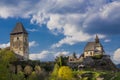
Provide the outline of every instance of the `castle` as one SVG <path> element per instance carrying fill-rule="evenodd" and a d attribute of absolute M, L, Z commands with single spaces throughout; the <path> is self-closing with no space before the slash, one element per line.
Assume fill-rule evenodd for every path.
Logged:
<path fill-rule="evenodd" d="M 70 56 L 69 55 L 68 61 L 71 62 L 81 62 L 83 59 L 84 58 L 92 56 L 100 55 L 104 55 L 105 53 L 105 52 L 102 45 L 99 40 L 98 36 L 96 35 L 95 41 L 91 42 L 88 42 L 85 47 L 84 50 L 83 54 L 78 58 L 74 55 L 76 54 L 74 54 Z"/>
<path fill-rule="evenodd" d="M 28 37 L 28 33 L 25 29 L 22 23 L 18 22 L 13 30 L 10 34 L 10 50 L 12 50 L 16 55 L 19 60 L 28 60 L 29 52 L 29 48 Z"/>

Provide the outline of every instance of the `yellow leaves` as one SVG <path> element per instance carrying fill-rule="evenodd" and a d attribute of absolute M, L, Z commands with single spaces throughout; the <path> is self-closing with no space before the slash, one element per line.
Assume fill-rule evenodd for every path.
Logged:
<path fill-rule="evenodd" d="M 59 69 L 58 73 L 58 77 L 62 80 L 71 80 L 73 76 L 72 74 L 72 70 L 67 66 L 63 66 Z"/>
<path fill-rule="evenodd" d="M 50 80 L 72 80 L 73 76 L 72 70 L 67 66 L 61 66 L 60 68 L 58 64 L 55 64 L 53 72 L 52 72 Z"/>

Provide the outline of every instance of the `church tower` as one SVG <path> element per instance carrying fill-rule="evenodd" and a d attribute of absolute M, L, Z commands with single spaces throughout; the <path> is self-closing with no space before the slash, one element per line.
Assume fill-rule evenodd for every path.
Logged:
<path fill-rule="evenodd" d="M 16 55 L 19 60 L 28 60 L 29 50 L 28 38 L 28 34 L 24 27 L 22 23 L 18 22 L 13 30 L 10 34 L 10 50 L 12 50 Z"/>
<path fill-rule="evenodd" d="M 99 39 L 97 35 L 96 34 L 95 42 L 98 43 L 99 43 Z"/>

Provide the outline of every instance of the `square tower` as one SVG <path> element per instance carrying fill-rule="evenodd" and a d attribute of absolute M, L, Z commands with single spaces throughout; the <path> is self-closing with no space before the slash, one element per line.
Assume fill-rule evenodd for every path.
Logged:
<path fill-rule="evenodd" d="M 18 22 L 13 30 L 10 34 L 10 50 L 12 50 L 16 55 L 19 60 L 28 60 L 29 50 L 28 38 L 28 34 L 24 27 L 22 23 Z"/>

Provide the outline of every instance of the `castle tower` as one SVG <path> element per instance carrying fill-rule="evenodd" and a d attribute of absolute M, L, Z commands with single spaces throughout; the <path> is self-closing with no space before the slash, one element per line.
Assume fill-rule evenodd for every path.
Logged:
<path fill-rule="evenodd" d="M 10 34 L 10 50 L 12 50 L 16 55 L 18 59 L 23 60 L 28 60 L 29 49 L 28 38 L 28 34 L 24 27 L 22 23 L 18 22 L 13 30 Z"/>

